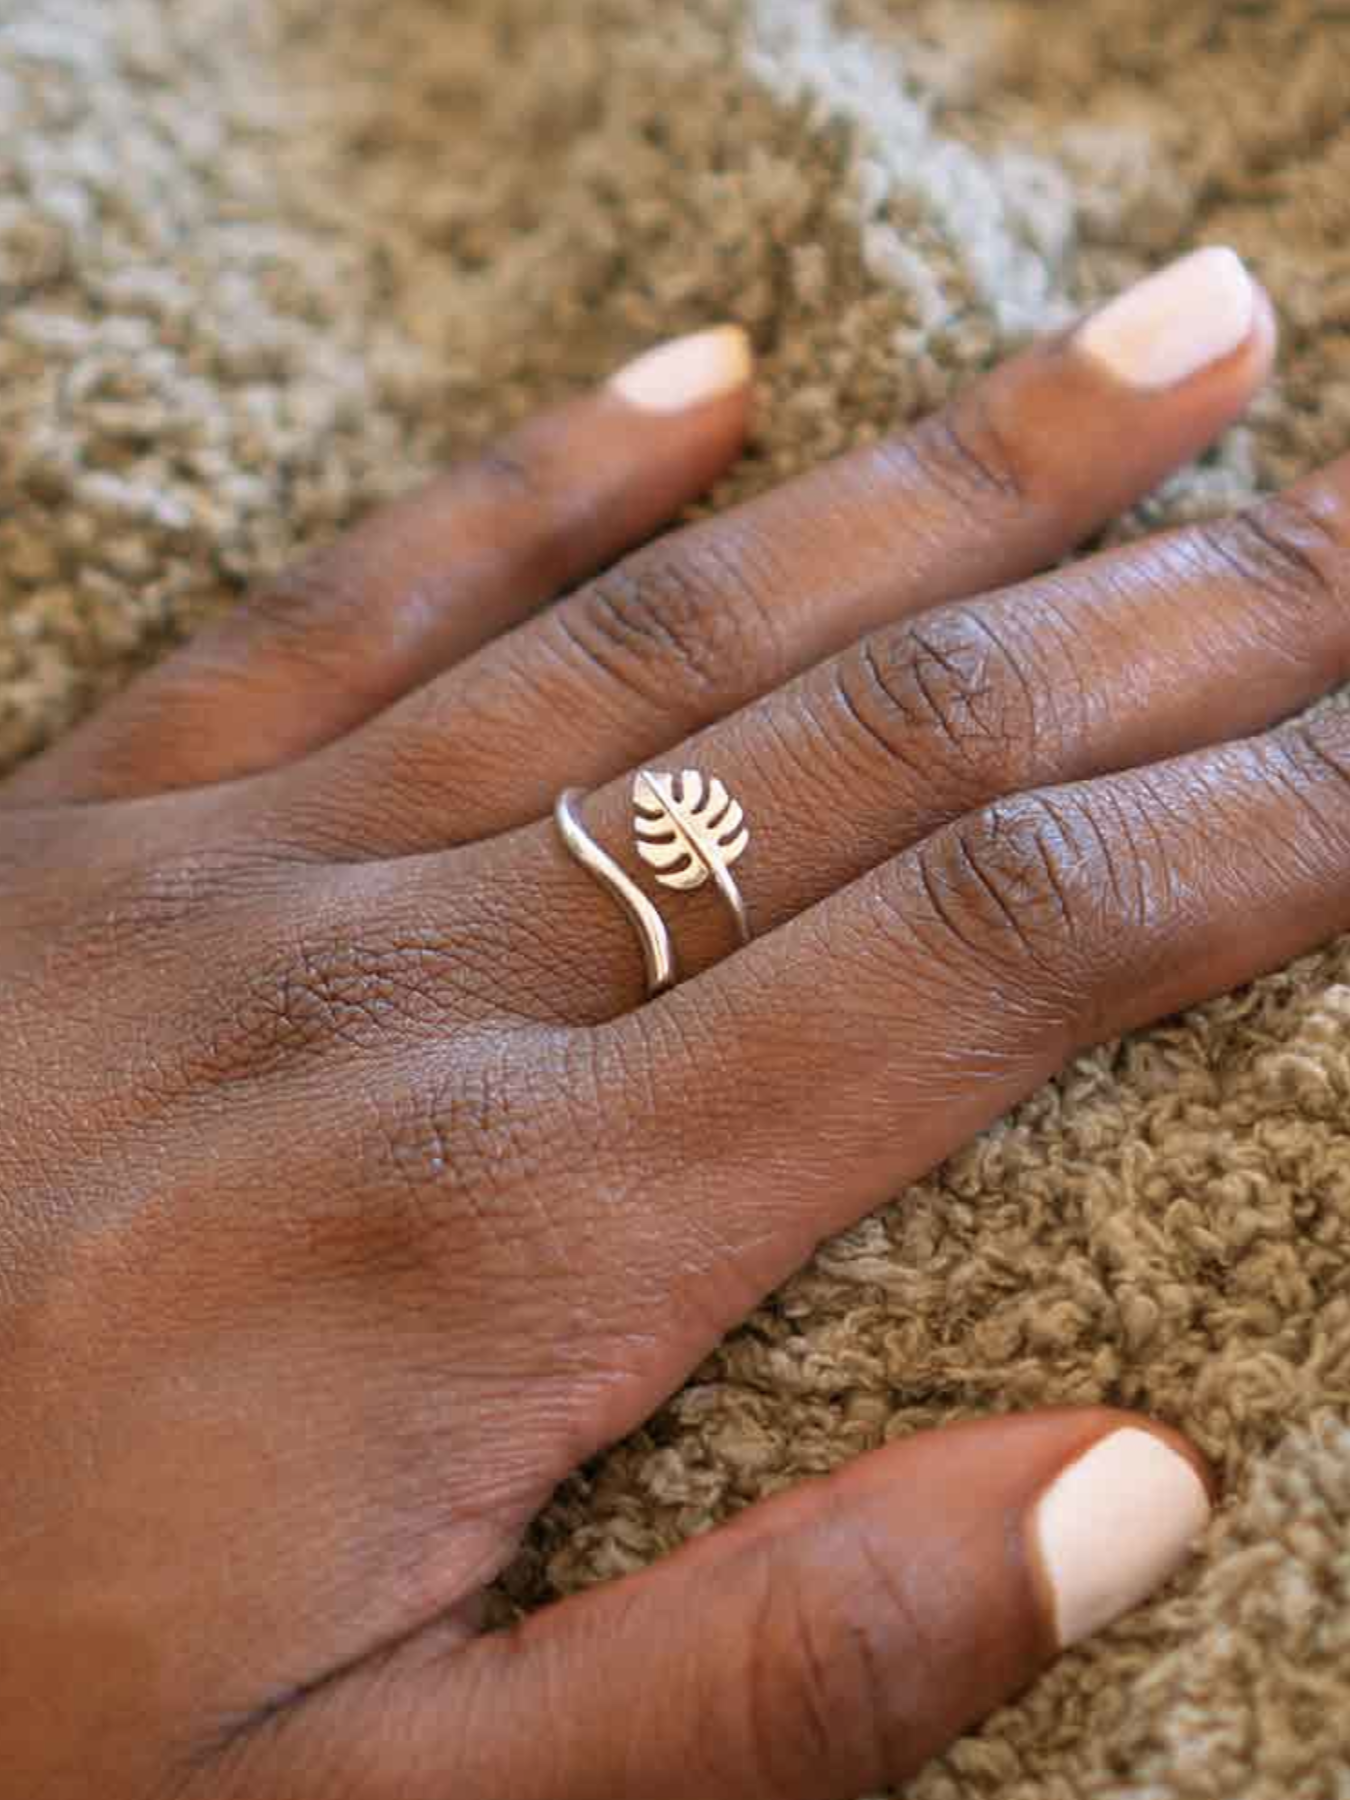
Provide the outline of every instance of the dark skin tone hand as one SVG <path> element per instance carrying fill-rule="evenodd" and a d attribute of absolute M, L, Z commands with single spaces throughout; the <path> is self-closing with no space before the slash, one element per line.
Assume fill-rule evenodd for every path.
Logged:
<path fill-rule="evenodd" d="M 1069 335 L 1032 347 L 930 419 L 716 519 L 654 535 L 739 454 L 751 401 L 724 336 L 721 385 L 677 404 L 629 382 L 566 403 L 264 589 L 0 789 L 0 1733 L 7 1794 L 76 1800 L 843 1800 L 903 1778 L 1036 1675 L 1072 1630 L 1037 1510 L 1058 1481 L 1124 1429 L 1199 1465 L 1167 1427 L 1095 1409 L 995 1419 L 909 1439 L 743 1515 L 647 1572 L 483 1636 L 480 1599 L 559 1480 L 644 1419 L 812 1248 L 921 1175 L 1088 1045 L 1257 976 L 1350 924 L 1350 722 L 1294 717 L 1350 670 L 1350 461 L 1247 513 L 1064 565 L 1065 553 L 1223 430 L 1269 371 L 1274 327 L 1261 295 L 1237 347 L 1169 386 L 1132 387 Z M 632 851 L 631 772 L 644 765 L 722 774 L 755 829 L 738 871 L 756 935 L 742 950 L 714 890 L 663 895 Z M 562 787 L 588 787 L 587 828 L 661 903 L 686 980 L 653 1002 L 625 915 L 564 851 L 548 814 Z"/>

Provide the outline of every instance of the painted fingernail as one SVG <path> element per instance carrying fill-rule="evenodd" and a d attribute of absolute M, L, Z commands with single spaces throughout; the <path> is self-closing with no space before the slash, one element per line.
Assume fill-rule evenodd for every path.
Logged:
<path fill-rule="evenodd" d="M 1126 1427 L 1102 1439 L 1064 1470 L 1040 1498 L 1033 1519 L 1033 1539 L 1052 1597 L 1060 1647 L 1076 1644 L 1142 1602 L 1182 1565 L 1210 1520 L 1212 1504 L 1194 1465 L 1153 1433 Z"/>
<path fill-rule="evenodd" d="M 1076 337 L 1079 350 L 1128 385 L 1148 390 L 1172 387 L 1237 351 L 1255 324 L 1256 290 L 1239 255 L 1227 247 L 1209 247 L 1193 253 L 1139 282 L 1086 321 Z"/>
<path fill-rule="evenodd" d="M 648 412 L 671 413 L 704 403 L 745 386 L 752 376 L 753 357 L 748 336 L 739 326 L 726 325 L 674 340 L 645 353 L 614 376 L 609 387 L 625 401 Z"/>

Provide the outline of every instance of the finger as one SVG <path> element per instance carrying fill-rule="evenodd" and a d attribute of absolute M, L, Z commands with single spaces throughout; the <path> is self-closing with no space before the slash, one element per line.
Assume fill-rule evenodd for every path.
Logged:
<path fill-rule="evenodd" d="M 1018 588 L 932 612 L 881 631 L 677 749 L 668 766 L 722 778 L 749 820 L 750 847 L 735 869 L 756 935 L 768 932 L 945 824 L 1002 796 L 1140 765 L 1267 728 L 1350 677 L 1350 456 L 1289 492 L 1234 516 L 1117 550 Z M 534 918 L 568 919 L 584 908 L 595 922 L 595 948 L 611 963 L 610 1004 L 615 1012 L 640 1002 L 643 986 L 630 935 L 611 898 L 569 867 L 545 828 L 518 873 L 520 900 Z M 738 947 L 737 924 L 710 882 L 693 894 L 658 893 L 686 975 L 720 960 Z M 644 875 L 634 831 L 634 788 L 628 776 L 587 800 L 586 827 L 636 881 Z M 566 1004 L 575 955 L 560 959 L 557 1001 Z"/>
<path fill-rule="evenodd" d="M 447 1656 L 418 1640 L 372 1674 L 356 1673 L 296 1712 L 267 1747 L 297 1772 L 285 1789 L 301 1800 L 338 1790 L 364 1800 L 660 1800 L 849 1800 L 901 1780 L 1036 1676 L 1061 1647 L 1078 1641 L 1141 1601 L 1176 1570 L 1205 1528 L 1211 1504 L 1199 1461 L 1181 1440 L 1129 1416 L 1097 1410 L 1012 1417 L 918 1436 L 753 1509 L 644 1574 L 566 1602 L 515 1630 Z"/>
<path fill-rule="evenodd" d="M 1081 1049 L 1251 980 L 1350 926 L 1350 714 L 1337 712 L 1142 770 L 1008 799 L 961 820 L 657 1003 L 591 1035 L 589 1069 L 599 1095 L 596 1154 L 622 1168 L 621 1191 L 658 1193 L 672 1161 L 681 1167 L 680 1215 L 668 1223 L 671 1326 L 698 1304 L 700 1329 L 681 1348 L 693 1359 L 744 1311 L 748 1295 L 769 1292 L 827 1236 L 927 1171 L 1033 1090 Z M 661 1096 L 658 1116 L 634 1112 L 612 1099 L 624 1093 Z"/>
<path fill-rule="evenodd" d="M 120 797 L 230 779 L 278 764 L 328 742 L 520 620 L 546 600 L 647 536 L 720 474 L 740 450 L 748 421 L 750 358 L 745 334 L 729 327 L 674 342 L 638 360 L 603 389 L 526 423 L 489 452 L 385 510 L 279 579 L 133 685 L 16 780 L 6 797 L 17 803 Z"/>
<path fill-rule="evenodd" d="M 489 835 L 546 813 L 561 786 L 591 786 L 717 719 L 886 620 L 1018 578 L 1056 558 L 1208 442 L 1245 404 L 1269 368 L 1275 334 L 1270 307 L 1231 252 L 1214 250 L 1188 260 L 1091 320 L 1083 331 L 1040 344 L 993 373 L 941 414 L 898 439 L 851 454 L 736 511 L 651 546 L 298 770 L 287 789 L 299 810 L 373 854 L 406 852 Z"/>

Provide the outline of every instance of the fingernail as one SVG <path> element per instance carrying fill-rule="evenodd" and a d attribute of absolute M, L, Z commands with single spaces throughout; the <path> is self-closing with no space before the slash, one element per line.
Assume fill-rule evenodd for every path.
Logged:
<path fill-rule="evenodd" d="M 1238 254 L 1226 247 L 1210 247 L 1193 253 L 1141 281 L 1087 320 L 1077 335 L 1078 349 L 1119 379 L 1136 388 L 1159 389 L 1174 386 L 1235 352 L 1251 333 L 1255 321 L 1256 293 L 1252 280 Z"/>
<path fill-rule="evenodd" d="M 1064 1470 L 1040 1499 L 1034 1516 L 1033 1537 L 1053 1598 L 1056 1627 L 1061 1648 L 1076 1644 L 1142 1602 L 1180 1567 L 1209 1522 L 1212 1507 L 1204 1485 L 1193 1464 L 1154 1434 L 1129 1427 L 1105 1437 Z"/>
<path fill-rule="evenodd" d="M 668 414 L 707 402 L 747 385 L 753 371 L 753 358 L 748 335 L 738 326 L 725 325 L 668 342 L 642 355 L 612 378 L 610 388 L 628 403 L 648 411 Z"/>

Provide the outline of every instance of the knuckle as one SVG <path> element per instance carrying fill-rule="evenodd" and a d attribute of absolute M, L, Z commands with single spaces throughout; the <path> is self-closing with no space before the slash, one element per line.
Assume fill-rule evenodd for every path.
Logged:
<path fill-rule="evenodd" d="M 388 1051 L 390 1042 L 442 1038 L 466 1025 L 460 965 L 451 948 L 421 939 L 376 939 L 367 931 L 341 940 L 288 929 L 285 913 L 273 922 L 271 953 L 255 942 L 246 970 L 230 959 L 224 966 L 219 1004 L 204 1011 L 190 1047 L 190 1060 L 200 1083 L 213 1084 L 264 1077 L 295 1065 L 345 1053 L 369 1061 Z"/>
<path fill-rule="evenodd" d="M 761 1598 L 748 1652 L 749 1678 L 744 1685 L 746 1761 L 758 1785 L 772 1793 L 788 1793 L 793 1770 L 832 1771 L 838 1759 L 833 1748 L 846 1729 L 840 1706 L 846 1698 L 845 1672 L 835 1652 L 833 1624 L 804 1592 L 800 1577 L 790 1571 L 785 1582 Z"/>
<path fill-rule="evenodd" d="M 451 1068 L 417 1071 L 396 1091 L 384 1089 L 370 1109 L 357 1190 L 363 1215 L 392 1254 L 423 1271 L 441 1290 L 472 1301 L 485 1263 L 519 1272 L 518 1291 L 534 1314 L 562 1307 L 582 1327 L 592 1280 L 577 1284 L 574 1231 L 581 1211 L 576 1195 L 610 1180 L 588 1134 L 570 1132 L 562 1109 L 538 1095 L 538 1070 L 544 1058 L 555 1068 L 567 1068 L 575 1034 L 562 1029 L 531 1034 L 512 1045 L 465 1043 Z M 621 1370 L 616 1362 L 609 1372 L 617 1383 Z M 499 1283 L 504 1294 L 511 1281 L 504 1273 Z"/>
<path fill-rule="evenodd" d="M 447 1239 L 458 1252 L 469 1249 L 465 1223 L 471 1220 L 498 1248 L 534 1238 L 532 1209 L 517 1198 L 531 1192 L 530 1173 L 542 1154 L 509 1101 L 505 1077 L 465 1058 L 450 1079 L 428 1078 L 410 1083 L 407 1091 L 380 1107 L 370 1136 L 369 1166 L 363 1191 L 388 1197 L 384 1212 L 402 1242 L 415 1247 L 433 1264 Z"/>
<path fill-rule="evenodd" d="M 273 637 L 301 647 L 318 620 L 349 603 L 355 604 L 357 597 L 350 592 L 346 560 L 336 544 L 314 552 L 270 577 L 263 585 L 251 591 L 238 617 L 241 623 L 264 625 Z"/>
<path fill-rule="evenodd" d="M 1104 959 L 1112 959 L 1125 922 L 1142 909 L 1138 889 L 1141 857 L 1122 809 L 1113 808 L 1109 819 L 1099 816 L 1108 803 L 1100 796 L 1091 803 L 1065 792 L 1023 795 L 988 806 L 933 835 L 918 851 L 921 876 L 932 910 L 965 950 L 1066 1006 L 1088 1000 L 1102 979 Z"/>
<path fill-rule="evenodd" d="M 32 883 L 44 946 L 44 979 L 88 990 L 154 959 L 165 995 L 203 994 L 203 1006 L 185 1018 L 189 1034 L 209 1029 L 210 1001 L 224 979 L 220 1010 L 229 1008 L 229 976 L 221 972 L 233 967 L 231 938 L 242 915 L 253 918 L 288 878 L 286 855 L 273 841 L 204 841 L 186 848 L 175 841 L 129 842 L 118 808 L 88 808 L 53 824 L 38 814 L 36 831 L 9 832 L 28 850 L 24 872 Z M 150 1023 L 180 1025 L 171 1004 L 159 1009 Z M 72 867 L 80 869 L 79 881 L 71 881 Z"/>
<path fill-rule="evenodd" d="M 528 507 L 551 506 L 555 498 L 555 475 L 546 458 L 517 436 L 502 439 L 489 446 L 479 455 L 475 471 L 477 478 L 493 496 L 511 503 L 520 502 Z"/>
<path fill-rule="evenodd" d="M 1313 797 L 1330 786 L 1341 803 L 1350 797 L 1350 722 L 1342 710 L 1299 720 L 1288 726 L 1270 741 L 1285 763 L 1287 772 L 1286 788 L 1297 798 L 1303 798 L 1314 808 L 1325 826 L 1327 819 L 1322 803 Z"/>
<path fill-rule="evenodd" d="M 318 662 L 323 653 L 343 650 L 351 642 L 350 629 L 368 622 L 370 588 L 388 577 L 386 545 L 392 532 L 416 521 L 421 513 L 448 513 L 453 534 L 467 549 L 475 512 L 484 502 L 496 521 L 498 536 L 512 541 L 517 528 L 503 524 L 497 509 L 520 513 L 527 528 L 537 519 L 555 525 L 559 501 L 557 476 L 545 446 L 528 441 L 523 433 L 502 440 L 440 478 L 375 511 L 342 536 L 303 555 L 251 592 L 239 615 L 239 623 L 264 625 L 282 648 Z M 373 646 L 373 640 L 357 632 L 353 660 L 357 667 Z M 347 628 L 329 644 L 323 633 L 334 625 Z"/>
<path fill-rule="evenodd" d="M 271 853 L 263 848 L 240 850 L 219 846 L 183 850 L 160 846 L 152 859 L 136 854 L 128 861 L 109 843 L 96 818 L 90 840 L 90 863 L 100 871 L 75 914 L 81 955 L 91 967 L 132 954 L 143 958 L 152 945 L 175 947 L 210 933 L 223 909 L 232 901 L 249 897 L 263 882 L 273 866 Z"/>
<path fill-rule="evenodd" d="M 228 1087 L 232 1082 L 263 1079 L 327 1050 L 335 1042 L 352 1042 L 354 1027 L 348 1012 L 350 1002 L 341 979 L 308 950 L 258 959 L 243 982 L 231 971 L 229 990 L 220 1007 L 203 1020 L 181 1058 L 193 1086 Z M 367 1018 L 374 1003 L 367 996 L 365 1004 Z"/>
<path fill-rule="evenodd" d="M 1034 497 L 1035 475 L 1018 436 L 1004 426 L 993 411 L 985 388 L 979 386 L 922 422 L 907 441 L 926 480 L 961 504 L 975 500 L 986 506 L 992 501 L 1004 506 L 1024 506 Z"/>
<path fill-rule="evenodd" d="M 554 615 L 575 653 L 610 680 L 647 703 L 700 718 L 712 715 L 778 678 L 786 669 L 786 659 L 765 596 L 769 590 L 744 545 L 719 547 L 711 538 L 696 550 L 687 545 L 675 553 L 663 547 L 638 553 L 589 585 Z"/>
<path fill-rule="evenodd" d="M 301 682 L 336 683 L 353 692 L 376 699 L 382 694 L 377 626 L 370 602 L 370 575 L 354 538 L 349 537 L 325 546 L 271 577 L 197 647 L 205 680 L 245 683 L 260 632 L 265 637 L 268 653 Z"/>
<path fill-rule="evenodd" d="M 1291 494 L 1268 497 L 1226 519 L 1198 528 L 1202 544 L 1247 583 L 1284 608 L 1300 613 L 1345 603 L 1350 594 L 1350 531 L 1342 508 L 1318 506 Z"/>
<path fill-rule="evenodd" d="M 171 1055 L 173 1090 L 197 1095 L 272 1086 L 280 1078 L 302 1074 L 307 1092 L 325 1092 L 324 1129 L 345 1141 L 342 1163 L 305 1204 L 317 1247 L 353 1248 L 387 1266 L 419 1270 L 443 1284 L 455 1284 L 480 1255 L 511 1256 L 543 1279 L 557 1255 L 557 1165 L 561 1162 L 559 1108 L 537 1093 L 540 1060 L 555 1066 L 569 1053 L 561 1032 L 506 1035 L 467 1019 L 444 953 L 423 945 L 365 946 L 277 949 L 270 960 L 255 959 L 245 982 L 234 972 L 217 1004 L 202 1005 Z M 453 1058 L 427 1053 L 429 1047 L 454 1044 Z M 313 1128 L 297 1118 L 303 1141 Z"/>
<path fill-rule="evenodd" d="M 929 787 L 938 772 L 952 788 L 954 805 L 972 804 L 1032 765 L 1049 724 L 1046 684 L 977 607 L 953 606 L 862 640 L 838 665 L 839 698 L 847 711 L 891 760 L 906 766 Z"/>
<path fill-rule="evenodd" d="M 922 1711 L 933 1702 L 943 1678 L 942 1657 L 906 1571 L 865 1519 L 844 1530 L 825 1529 L 826 1551 L 801 1559 L 799 1539 L 763 1555 L 757 1604 L 748 1610 L 747 1679 L 740 1685 L 744 1758 L 758 1791 L 800 1793 L 804 1769 L 817 1779 L 868 1791 L 897 1778 L 913 1762 Z"/>

